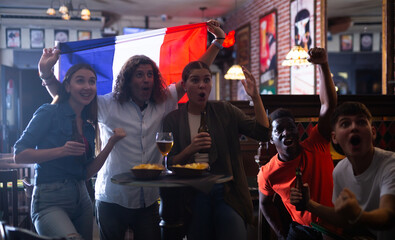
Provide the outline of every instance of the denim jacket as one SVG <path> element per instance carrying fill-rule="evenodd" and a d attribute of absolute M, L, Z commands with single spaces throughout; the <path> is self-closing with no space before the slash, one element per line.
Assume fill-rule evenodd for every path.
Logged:
<path fill-rule="evenodd" d="M 21 136 L 14 145 L 14 153 L 15 155 L 29 148 L 42 149 L 49 149 L 63 146 L 66 142 L 71 140 L 72 132 L 72 120 L 75 119 L 75 113 L 67 102 L 56 104 L 45 104 L 38 108 Z M 93 161 L 94 144 L 95 132 L 93 126 L 86 121 L 86 114 L 82 113 L 83 125 L 83 133 L 89 144 L 89 150 L 86 154 L 87 158 L 84 162 L 73 156 L 68 156 L 51 160 L 44 162 L 35 164 L 35 184 L 63 181 L 67 179 L 85 180 L 86 176 L 86 166 Z"/>

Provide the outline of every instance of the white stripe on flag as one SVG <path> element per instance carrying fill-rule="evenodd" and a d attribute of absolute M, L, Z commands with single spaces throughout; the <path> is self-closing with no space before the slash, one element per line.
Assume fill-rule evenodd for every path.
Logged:
<path fill-rule="evenodd" d="M 131 56 L 138 55 L 144 55 L 152 59 L 157 65 L 159 68 L 160 51 L 167 29 L 163 27 L 163 29 L 154 30 L 135 34 L 131 35 L 116 36 L 116 40 L 113 64 L 113 79 L 116 79 L 122 67 Z M 113 81 L 113 88 L 116 81 Z"/>

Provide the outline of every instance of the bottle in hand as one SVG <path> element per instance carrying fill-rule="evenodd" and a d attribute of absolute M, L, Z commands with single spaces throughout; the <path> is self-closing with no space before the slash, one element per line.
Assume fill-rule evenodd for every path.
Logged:
<path fill-rule="evenodd" d="M 305 189 L 303 185 L 302 174 L 300 167 L 296 168 L 296 172 L 295 187 L 296 188 L 302 193 L 302 199 L 299 203 L 295 205 L 297 211 L 303 211 L 306 209 L 305 202 L 306 193 Z"/>
<path fill-rule="evenodd" d="M 75 118 L 72 122 L 72 132 L 71 141 L 80 142 L 78 143 L 83 143 L 85 144 L 83 136 L 79 133 L 76 120 Z M 76 159 L 82 162 L 84 162 L 86 159 L 86 154 L 84 151 L 83 155 L 79 156 L 76 157 Z"/>
<path fill-rule="evenodd" d="M 198 133 L 205 132 L 209 133 L 209 131 L 207 123 L 207 116 L 205 111 L 203 112 L 201 112 L 201 114 L 200 125 L 198 129 Z M 210 151 L 209 147 L 208 149 L 203 149 L 198 152 L 200 153 L 209 153 Z"/>

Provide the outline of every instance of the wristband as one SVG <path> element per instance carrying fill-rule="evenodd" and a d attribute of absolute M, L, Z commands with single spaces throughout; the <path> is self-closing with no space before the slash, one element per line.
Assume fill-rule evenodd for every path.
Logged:
<path fill-rule="evenodd" d="M 41 75 L 39 76 L 42 81 L 42 86 L 44 86 L 44 87 L 52 84 L 55 77 L 55 76 L 52 72 L 50 76 L 45 76 Z"/>
<path fill-rule="evenodd" d="M 222 44 L 218 43 L 215 38 L 211 43 L 212 44 L 213 44 L 221 50 L 223 49 L 223 48 Z"/>

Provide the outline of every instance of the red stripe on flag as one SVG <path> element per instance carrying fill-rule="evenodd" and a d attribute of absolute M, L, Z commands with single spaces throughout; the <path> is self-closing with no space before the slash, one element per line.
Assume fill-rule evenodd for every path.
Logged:
<path fill-rule="evenodd" d="M 168 28 L 160 51 L 160 63 L 159 68 L 163 78 L 166 80 L 167 85 L 181 80 L 182 70 L 189 62 L 197 60 L 206 51 L 207 41 L 207 34 L 206 23 L 199 23 L 197 24 L 186 25 Z M 187 102 L 186 94 L 179 102 Z"/>

